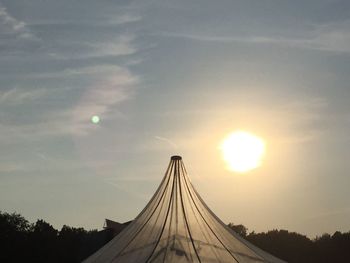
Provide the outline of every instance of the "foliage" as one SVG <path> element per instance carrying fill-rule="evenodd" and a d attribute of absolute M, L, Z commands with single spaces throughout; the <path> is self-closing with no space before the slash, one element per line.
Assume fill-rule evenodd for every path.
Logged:
<path fill-rule="evenodd" d="M 289 262 L 314 262 L 311 257 L 311 252 L 313 248 L 313 243 L 308 237 L 294 232 L 290 232 L 286 230 L 273 230 L 266 233 L 252 233 L 247 236 L 247 240 L 264 250 L 269 252 L 272 254 Z"/>
<path fill-rule="evenodd" d="M 113 233 L 107 230 L 99 231 L 95 230 L 87 231 L 82 228 L 75 228 L 64 225 L 61 230 L 57 230 L 51 225 L 43 220 L 38 220 L 33 224 L 29 223 L 25 218 L 16 213 L 2 213 L 0 210 L 0 245 L 1 249 L 0 258 L 0 262 L 34 262 L 57 263 L 61 262 L 70 263 L 80 262 L 113 238 Z M 347 262 L 350 257 L 350 232 L 342 233 L 337 231 L 333 235 L 325 234 L 312 240 L 303 235 L 285 230 L 275 230 L 259 233 L 252 232 L 248 234 L 248 229 L 242 224 L 237 225 L 230 223 L 228 227 L 252 243 L 264 250 L 274 255 L 291 263 L 296 262 L 300 263 L 313 262 L 323 263 L 328 262 Z"/>
<path fill-rule="evenodd" d="M 315 262 L 319 263 L 340 262 L 348 262 L 350 257 L 350 231 L 346 233 L 336 232 L 333 235 L 325 234 L 312 240 L 307 237 L 307 236 L 285 230 L 275 230 L 259 233 L 252 232 L 247 235 L 248 229 L 242 225 L 235 225 L 231 222 L 228 226 L 250 242 L 260 248 L 290 263 L 294 262 L 303 263 Z"/>
<path fill-rule="evenodd" d="M 235 232 L 241 236 L 245 238 L 247 235 L 248 228 L 245 227 L 245 226 L 241 224 L 237 225 L 232 224 L 234 223 L 229 223 L 228 226 L 230 228 Z"/>
<path fill-rule="evenodd" d="M 111 233 L 105 230 L 101 231 L 93 230 L 88 232 L 82 228 L 76 228 L 67 226 L 63 226 L 60 231 L 56 230 L 53 226 L 43 220 L 39 220 L 34 224 L 30 224 L 25 218 L 18 214 L 14 213 L 2 213 L 0 210 L 0 245 L 1 249 L 0 258 L 0 262 L 35 262 L 39 263 L 44 262 L 56 263 L 61 262 L 69 263 L 80 262 L 108 242 L 112 237 Z"/>

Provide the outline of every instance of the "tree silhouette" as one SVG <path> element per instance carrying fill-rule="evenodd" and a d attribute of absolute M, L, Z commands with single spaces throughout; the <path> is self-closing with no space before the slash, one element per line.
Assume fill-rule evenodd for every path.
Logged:
<path fill-rule="evenodd" d="M 0 262 L 10 263 L 15 262 L 58 263 L 71 263 L 80 262 L 93 253 L 113 238 L 113 231 L 107 229 L 100 231 L 95 230 L 87 231 L 82 228 L 78 228 L 70 227 L 65 225 L 58 231 L 51 225 L 43 220 L 38 220 L 33 224 L 29 223 L 25 218 L 16 213 L 2 213 L 0 210 L 0 245 L 1 249 L 0 258 Z M 228 226 L 245 239 L 266 251 L 291 263 L 308 263 L 312 262 L 325 263 L 349 262 L 350 254 L 350 232 L 344 233 L 337 231 L 332 235 L 328 234 L 324 234 L 312 240 L 307 237 L 307 236 L 285 230 L 275 230 L 259 233 L 252 232 L 248 234 L 248 228 L 241 224 L 236 225 L 231 222 Z"/>
<path fill-rule="evenodd" d="M 30 250 L 30 256 L 37 262 L 49 262 L 51 259 L 51 262 L 59 262 L 57 261 L 53 261 L 53 259 L 57 258 L 58 230 L 54 229 L 52 225 L 42 220 L 37 220 L 37 222 L 31 227 L 31 231 L 29 232 Z"/>
<path fill-rule="evenodd" d="M 314 262 L 312 257 L 313 243 L 309 238 L 303 235 L 293 232 L 289 232 L 286 230 L 273 230 L 266 233 L 256 233 L 252 232 L 245 238 L 249 241 L 264 250 L 289 262 Z"/>
<path fill-rule="evenodd" d="M 233 224 L 234 223 L 229 223 L 228 226 L 230 228 L 238 234 L 243 237 L 246 237 L 247 236 L 248 228 L 241 224 L 237 225 Z"/>
<path fill-rule="evenodd" d="M 2 213 L 0 211 L 0 245 L 2 253 L 0 253 L 0 262 L 19 262 L 25 259 L 26 255 L 28 255 L 29 249 L 27 246 L 28 242 L 28 235 L 31 226 L 27 220 L 19 214 L 13 213 L 14 214 Z"/>

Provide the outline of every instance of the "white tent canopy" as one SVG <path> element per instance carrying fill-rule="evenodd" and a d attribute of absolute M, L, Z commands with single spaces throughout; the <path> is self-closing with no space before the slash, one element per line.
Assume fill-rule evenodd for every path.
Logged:
<path fill-rule="evenodd" d="M 228 227 L 210 210 L 196 191 L 189 180 L 181 156 L 172 156 L 166 173 L 158 189 L 147 205 L 131 224 L 118 235 L 84 262 L 88 263 L 107 262 L 143 263 L 150 262 L 223 262 L 261 262 L 282 263 L 285 262 L 265 252 L 246 241 Z"/>

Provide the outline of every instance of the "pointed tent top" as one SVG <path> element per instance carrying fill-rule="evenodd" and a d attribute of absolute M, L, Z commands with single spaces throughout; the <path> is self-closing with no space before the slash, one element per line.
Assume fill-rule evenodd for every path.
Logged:
<path fill-rule="evenodd" d="M 171 156 L 171 160 L 182 160 L 182 157 L 178 155 L 173 155 L 175 156 Z"/>
<path fill-rule="evenodd" d="M 260 262 L 271 263 L 283 263 L 285 262 L 265 252 L 246 241 L 226 226 L 207 206 L 194 188 L 187 175 L 181 156 L 171 156 L 170 164 L 158 189 L 147 205 L 137 217 L 126 228 L 107 244 L 87 259 L 84 263 L 124 263 L 135 262 L 154 263 L 158 262 L 175 263 L 206 263 L 210 262 L 233 263 L 256 263 Z"/>

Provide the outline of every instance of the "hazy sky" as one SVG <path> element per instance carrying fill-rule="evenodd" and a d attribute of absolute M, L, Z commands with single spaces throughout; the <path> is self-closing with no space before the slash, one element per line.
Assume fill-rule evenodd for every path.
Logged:
<path fill-rule="evenodd" d="M 42 218 L 60 228 L 63 224 L 101 229 L 105 217 L 124 222 L 135 217 L 151 197 L 161 180 L 172 154 L 181 154 L 195 187 L 215 213 L 225 222 L 243 223 L 251 230 L 260 231 L 283 228 L 312 236 L 350 229 L 350 138 L 350 1 L 320 0 L 260 0 L 136 1 L 0 0 L 0 210 L 10 212 L 17 211 L 32 221 Z M 265 139 L 268 147 L 262 167 L 243 175 L 226 171 L 218 145 L 228 133 L 238 129 L 247 130 Z M 100 124 L 91 124 L 90 117 L 100 115 Z"/>

